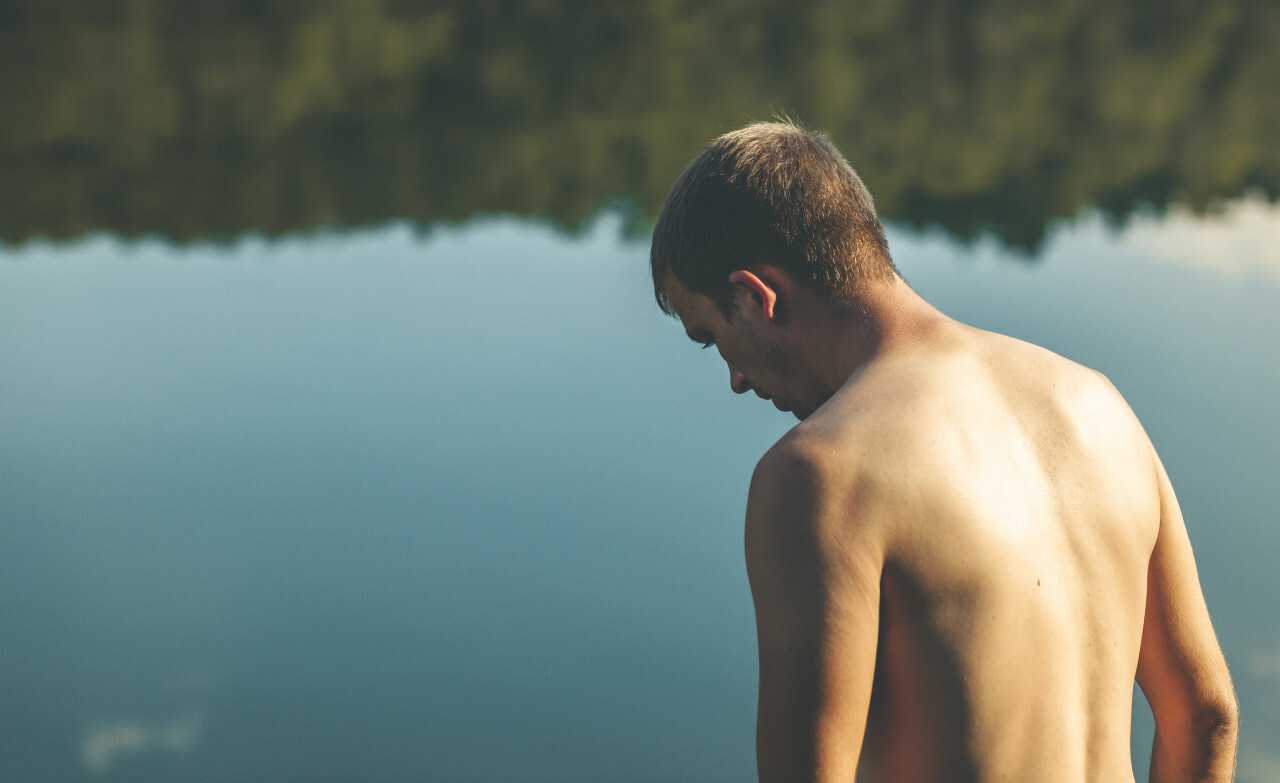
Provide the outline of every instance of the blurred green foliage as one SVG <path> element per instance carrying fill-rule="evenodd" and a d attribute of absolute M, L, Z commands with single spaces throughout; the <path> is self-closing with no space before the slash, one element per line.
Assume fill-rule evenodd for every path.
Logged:
<path fill-rule="evenodd" d="M 67 238 L 98 230 L 185 240 L 409 219 L 422 225 L 496 212 L 545 217 L 572 230 L 609 202 L 629 203 L 633 230 L 644 230 L 676 175 L 710 137 L 781 110 L 831 135 L 867 182 L 884 217 L 919 225 L 938 224 L 960 238 L 990 231 L 1015 247 L 1035 247 L 1049 222 L 1097 205 L 1120 220 L 1137 207 L 1180 201 L 1201 210 L 1255 187 L 1275 199 L 1280 191 L 1279 4 L 1254 0 L 1044 0 L 789 0 L 570 0 L 397 2 L 393 0 L 0 0 L 0 239 L 13 244 L 38 236 Z"/>

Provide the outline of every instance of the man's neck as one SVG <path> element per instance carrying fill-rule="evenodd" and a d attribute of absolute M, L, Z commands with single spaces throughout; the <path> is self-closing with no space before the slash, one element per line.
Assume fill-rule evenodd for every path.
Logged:
<path fill-rule="evenodd" d="M 891 281 L 869 285 L 859 296 L 862 312 L 839 311 L 818 307 L 807 310 L 815 315 L 806 325 L 804 357 L 821 383 L 832 394 L 842 388 L 848 380 L 878 357 L 902 345 L 917 342 L 930 330 L 949 319 L 922 298 L 896 275 Z"/>

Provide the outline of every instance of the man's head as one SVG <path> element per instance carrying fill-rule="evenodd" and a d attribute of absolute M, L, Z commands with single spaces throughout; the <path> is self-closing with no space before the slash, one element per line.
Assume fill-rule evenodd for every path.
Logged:
<path fill-rule="evenodd" d="M 671 309 L 681 320 L 690 339 L 709 347 L 714 346 L 729 368 L 731 389 L 738 394 L 753 391 L 782 411 L 790 411 L 803 420 L 829 397 L 832 390 L 823 388 L 803 361 L 803 340 L 797 341 L 799 333 L 789 312 L 795 308 L 798 292 L 787 274 L 773 266 L 756 266 L 753 271 L 737 270 L 730 275 L 735 300 L 732 312 L 727 318 L 710 298 L 689 292 L 677 281 L 671 281 L 668 292 Z"/>
<path fill-rule="evenodd" d="M 674 314 L 668 288 L 673 279 L 689 292 L 709 297 L 726 317 L 733 311 L 730 273 L 765 263 L 784 270 L 834 308 L 857 310 L 859 290 L 867 284 L 897 275 L 870 195 L 850 165 L 826 138 L 787 122 L 755 123 L 715 139 L 694 159 L 672 187 L 656 225 L 651 250 L 651 268 L 657 301 L 665 313 Z"/>

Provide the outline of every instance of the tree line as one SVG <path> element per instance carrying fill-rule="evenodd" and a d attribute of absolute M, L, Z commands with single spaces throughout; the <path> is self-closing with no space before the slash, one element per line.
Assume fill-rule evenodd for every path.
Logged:
<path fill-rule="evenodd" d="M 625 205 L 632 231 L 645 231 L 675 176 L 710 137 L 783 110 L 836 141 L 871 189 L 883 217 L 920 226 L 938 225 L 959 238 L 990 232 L 1012 246 L 1034 248 L 1050 222 L 1096 206 L 1121 221 L 1136 208 L 1180 202 L 1201 210 L 1255 188 L 1274 200 L 1280 193 L 1280 101 L 1273 99 L 1280 64 L 1280 5 L 1242 0 L 1044 0 L 859 0 L 652 0 L 438 0 L 277 0 L 267 3 L 202 0 L 0 0 L 0 239 L 12 244 L 41 236 L 62 239 L 100 230 L 184 241 L 407 219 L 425 225 L 490 213 L 538 216 L 572 231 L 607 204 Z"/>

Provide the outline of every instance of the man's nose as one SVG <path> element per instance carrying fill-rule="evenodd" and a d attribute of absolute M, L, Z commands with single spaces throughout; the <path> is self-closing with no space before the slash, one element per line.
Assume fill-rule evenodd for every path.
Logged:
<path fill-rule="evenodd" d="M 738 371 L 730 368 L 730 381 L 732 390 L 738 394 L 742 394 L 750 390 L 751 386 L 745 375 Z"/>

